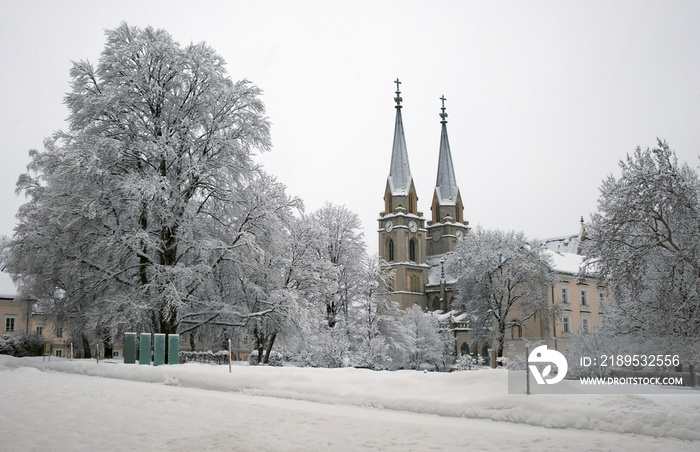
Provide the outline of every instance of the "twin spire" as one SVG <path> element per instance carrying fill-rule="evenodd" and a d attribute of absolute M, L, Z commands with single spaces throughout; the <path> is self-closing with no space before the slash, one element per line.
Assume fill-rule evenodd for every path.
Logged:
<path fill-rule="evenodd" d="M 440 113 L 441 121 L 441 134 L 438 167 L 436 185 L 436 192 L 439 204 L 443 205 L 447 204 L 452 205 L 456 205 L 459 191 L 456 180 L 447 131 L 447 113 L 445 113 L 445 108 L 444 104 L 445 100 L 444 94 L 440 99 L 442 102 L 442 113 Z"/>
<path fill-rule="evenodd" d="M 401 82 L 397 78 L 396 82 L 397 88 L 395 100 L 396 104 L 396 117 L 393 146 L 390 170 L 388 180 L 390 191 L 392 196 L 408 196 L 412 180 L 408 158 L 401 113 L 401 100 L 399 86 Z"/>
<path fill-rule="evenodd" d="M 407 196 L 411 187 L 412 177 L 410 170 L 401 113 L 401 101 L 399 84 L 402 84 L 398 79 L 394 82 L 397 86 L 396 96 L 394 99 L 396 103 L 396 118 L 390 171 L 388 179 L 389 186 L 392 196 Z M 447 116 L 445 105 L 446 99 L 444 95 L 440 98 L 442 104 L 440 116 L 442 125 L 436 186 L 436 193 L 440 204 L 456 205 L 459 191 L 457 184 L 447 133 Z"/>

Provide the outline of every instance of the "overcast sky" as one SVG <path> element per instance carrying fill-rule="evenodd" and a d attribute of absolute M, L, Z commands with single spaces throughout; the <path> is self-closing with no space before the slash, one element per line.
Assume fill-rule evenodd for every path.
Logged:
<path fill-rule="evenodd" d="M 121 23 L 167 29 L 180 44 L 207 41 L 226 61 L 233 80 L 247 78 L 262 88 L 272 131 L 273 150 L 257 159 L 312 211 L 329 201 L 343 205 L 360 215 L 370 252 L 376 252 L 378 215 L 389 169 L 394 121 L 394 79 L 402 80 L 403 116 L 410 164 L 419 198 L 419 207 L 429 219 L 437 166 L 440 131 L 440 96 L 446 96 L 449 138 L 467 220 L 474 226 L 521 230 L 534 239 L 578 232 L 579 218 L 594 212 L 601 180 L 610 173 L 618 174 L 617 162 L 638 147 L 654 146 L 658 137 L 666 140 L 682 159 L 697 168 L 700 151 L 700 1 L 623 2 L 523 1 L 502 2 L 436 1 L 220 1 L 0 1 L 0 208 L 0 235 L 12 235 L 17 208 L 25 199 L 15 196 L 15 182 L 29 161 L 28 150 L 43 148 L 43 139 L 66 125 L 63 98 L 68 91 L 71 61 L 86 59 L 96 64 L 105 42 L 104 31 Z"/>

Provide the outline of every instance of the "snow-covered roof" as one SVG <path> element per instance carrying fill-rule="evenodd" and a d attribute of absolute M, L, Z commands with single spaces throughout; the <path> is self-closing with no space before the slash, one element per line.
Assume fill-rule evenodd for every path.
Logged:
<path fill-rule="evenodd" d="M 401 113 L 401 107 L 397 105 L 396 112 L 396 117 L 394 137 L 390 169 L 388 180 L 390 191 L 393 196 L 407 196 L 411 187 L 412 177 L 410 169 L 404 132 Z"/>
<path fill-rule="evenodd" d="M 556 272 L 571 275 L 577 275 L 582 268 L 586 258 L 583 256 L 577 254 L 565 252 L 557 252 L 547 249 L 546 252 L 551 260 L 551 267 Z"/>
<path fill-rule="evenodd" d="M 17 294 L 17 290 L 15 285 L 11 277 L 8 273 L 4 272 L 0 272 L 0 298 L 7 299 L 12 299 L 16 298 Z"/>
<path fill-rule="evenodd" d="M 548 249 L 555 252 L 577 254 L 579 249 L 580 241 L 580 234 L 571 234 L 563 236 L 555 237 L 543 240 L 541 243 Z"/>
<path fill-rule="evenodd" d="M 580 254 L 581 250 L 581 241 L 586 239 L 586 233 L 582 218 L 581 223 L 581 231 L 577 234 L 572 234 L 546 239 L 541 241 L 551 259 L 553 270 L 559 273 L 574 275 L 578 275 L 585 265 L 590 265 L 590 260 Z"/>
<path fill-rule="evenodd" d="M 459 189 L 457 185 L 456 179 L 449 143 L 446 125 L 447 121 L 443 120 L 442 125 L 437 176 L 435 191 L 440 205 L 456 205 Z"/>

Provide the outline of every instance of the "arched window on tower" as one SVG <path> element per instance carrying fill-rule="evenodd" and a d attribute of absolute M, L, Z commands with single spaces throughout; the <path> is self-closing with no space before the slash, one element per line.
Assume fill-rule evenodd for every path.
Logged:
<path fill-rule="evenodd" d="M 516 324 L 511 326 L 511 338 L 513 339 L 517 339 L 522 338 L 522 327 L 520 324 Z M 517 320 L 514 321 L 517 322 Z"/>
<path fill-rule="evenodd" d="M 416 243 L 415 239 L 411 238 L 409 242 L 409 261 L 414 262 L 416 262 Z"/>
<path fill-rule="evenodd" d="M 388 262 L 393 262 L 394 260 L 394 243 L 392 238 L 388 238 L 386 243 L 387 259 Z"/>
<path fill-rule="evenodd" d="M 414 204 L 414 198 L 413 194 L 409 194 L 409 202 L 408 200 L 409 207 L 408 205 L 409 213 L 411 214 L 415 213 Z"/>

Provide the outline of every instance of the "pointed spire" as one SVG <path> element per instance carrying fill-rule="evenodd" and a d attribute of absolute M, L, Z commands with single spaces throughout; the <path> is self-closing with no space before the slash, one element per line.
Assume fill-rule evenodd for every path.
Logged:
<path fill-rule="evenodd" d="M 442 113 L 440 113 L 442 127 L 440 145 L 436 187 L 436 192 L 438 196 L 438 202 L 441 204 L 456 204 L 459 190 L 456 180 L 449 143 L 446 124 L 447 124 L 447 115 L 444 103 L 446 99 L 443 95 L 440 99 L 442 102 Z"/>
<path fill-rule="evenodd" d="M 396 101 L 396 116 L 394 136 L 390 172 L 388 180 L 392 196 L 406 196 L 409 192 L 412 180 L 408 158 L 401 113 L 401 100 L 399 86 L 401 82 L 397 79 L 395 82 L 397 86 L 396 96 L 394 100 Z"/>

